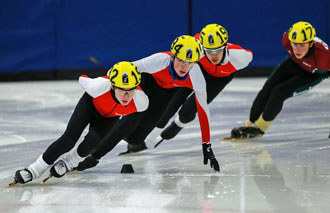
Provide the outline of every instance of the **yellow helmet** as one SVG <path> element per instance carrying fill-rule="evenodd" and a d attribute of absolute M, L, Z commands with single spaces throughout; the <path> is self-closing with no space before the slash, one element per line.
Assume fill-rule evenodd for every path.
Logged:
<path fill-rule="evenodd" d="M 310 42 L 315 38 L 316 34 L 315 28 L 310 24 L 311 23 L 301 21 L 292 25 L 292 26 L 289 30 L 288 37 L 291 42 L 298 43 L 306 43 Z"/>
<path fill-rule="evenodd" d="M 113 86 L 121 88 L 131 88 L 135 87 L 139 85 L 141 81 L 141 76 L 140 72 L 137 67 L 137 66 L 130 62 L 124 61 L 116 63 L 108 72 L 109 78 L 109 80 Z"/>
<path fill-rule="evenodd" d="M 200 33 L 200 39 L 201 43 L 204 48 L 211 49 L 218 48 L 226 44 L 228 40 L 228 33 L 226 29 L 220 25 L 216 24 L 209 24 L 202 29 Z"/>
<path fill-rule="evenodd" d="M 184 61 L 190 62 L 194 62 L 198 61 L 201 55 L 201 47 L 199 41 L 195 38 L 191 36 L 187 35 L 183 35 L 181 36 L 176 38 L 173 42 L 171 46 L 171 51 L 174 56 Z"/>

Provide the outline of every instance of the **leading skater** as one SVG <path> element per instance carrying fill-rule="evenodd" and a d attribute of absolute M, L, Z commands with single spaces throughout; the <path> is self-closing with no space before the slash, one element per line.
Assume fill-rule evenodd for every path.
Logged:
<path fill-rule="evenodd" d="M 202 29 L 200 33 L 195 35 L 200 41 L 204 50 L 204 54 L 198 62 L 206 81 L 207 93 L 207 102 L 209 105 L 233 78 L 237 70 L 245 68 L 252 60 L 253 56 L 252 51 L 245 49 L 238 45 L 230 43 L 228 43 L 228 32 L 223 26 L 216 24 L 209 24 Z M 154 143 L 161 130 L 160 141 L 165 140 L 163 139 L 169 140 L 173 138 L 186 126 L 192 121 L 194 120 L 196 113 L 195 95 L 191 91 L 181 90 L 172 101 L 166 113 L 151 134 L 147 137 L 146 142 L 148 144 Z M 162 130 L 171 118 L 177 111 L 180 108 L 178 115 L 174 120 L 165 130 Z"/>
<path fill-rule="evenodd" d="M 108 133 L 119 121 L 119 117 L 138 112 L 141 112 L 147 109 L 149 103 L 148 98 L 142 89 L 138 86 L 141 81 L 141 76 L 140 72 L 136 66 L 130 62 L 119 62 L 110 69 L 107 76 L 92 79 L 82 75 L 79 79 L 79 83 L 85 92 L 76 106 L 63 135 L 48 147 L 44 153 L 33 163 L 23 169 L 16 171 L 13 184 L 18 183 L 24 184 L 38 178 L 63 154 L 71 150 L 70 154 L 66 155 L 63 159 L 57 162 L 57 167 L 51 167 L 51 174 L 56 177 L 61 176 L 71 168 L 76 167 L 80 161 L 82 161 L 97 144 L 101 139 L 105 137 Z M 77 149 L 73 148 L 88 124 L 89 124 L 89 131 L 82 142 Z"/>
<path fill-rule="evenodd" d="M 250 138 L 264 135 L 264 134 L 281 110 L 282 110 L 283 102 L 289 98 L 306 92 L 318 84 L 323 80 L 328 77 L 330 69 L 330 51 L 328 45 L 316 36 L 315 28 L 310 23 L 301 21 L 292 25 L 292 27 L 282 36 L 282 43 L 289 55 L 272 73 L 268 78 L 262 89 L 258 94 L 255 99 L 252 106 L 249 119 L 244 127 L 240 127 L 232 129 L 231 137 L 238 138 Z"/>

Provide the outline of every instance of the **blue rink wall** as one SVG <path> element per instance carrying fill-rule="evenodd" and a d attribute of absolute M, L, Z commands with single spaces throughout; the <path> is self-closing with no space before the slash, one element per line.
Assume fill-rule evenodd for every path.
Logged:
<path fill-rule="evenodd" d="M 0 4 L 0 80 L 41 79 L 57 79 L 74 78 L 83 73 L 102 74 L 115 63 L 122 60 L 133 61 L 160 51 L 168 51 L 171 43 L 177 36 L 184 34 L 192 35 L 199 32 L 208 23 L 219 23 L 229 31 L 229 42 L 238 44 L 254 52 L 254 58 L 249 69 L 262 71 L 275 66 L 280 63 L 286 54 L 281 44 L 281 36 L 295 21 L 308 21 L 316 28 L 317 36 L 330 44 L 330 5 L 329 0 L 304 1 L 300 0 L 276 0 L 271 1 L 255 0 L 242 1 L 238 0 L 227 1 L 213 0 L 184 0 L 180 1 L 168 0 L 164 1 L 146 0 L 133 1 L 125 0 L 118 1 L 102 0 L 2 0 Z"/>

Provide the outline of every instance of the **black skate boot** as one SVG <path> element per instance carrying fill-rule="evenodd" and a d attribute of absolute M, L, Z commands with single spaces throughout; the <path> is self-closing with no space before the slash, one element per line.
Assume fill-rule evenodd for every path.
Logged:
<path fill-rule="evenodd" d="M 17 183 L 24 184 L 28 182 L 32 181 L 33 177 L 32 173 L 26 168 L 25 169 L 19 170 L 16 171 L 15 176 L 14 178 Z"/>
<path fill-rule="evenodd" d="M 63 177 L 69 170 L 68 166 L 67 165 L 64 160 L 60 160 L 54 164 L 50 169 L 50 175 L 57 178 Z"/>
<path fill-rule="evenodd" d="M 161 137 L 164 139 L 169 140 L 175 137 L 183 128 L 178 126 L 174 121 L 169 125 L 169 126 L 165 128 L 165 130 L 161 133 Z"/>
<path fill-rule="evenodd" d="M 128 142 L 127 147 L 127 151 L 125 152 L 119 153 L 119 155 L 123 155 L 133 153 L 139 152 L 143 150 L 147 149 L 147 147 L 144 141 L 143 143 L 142 143 L 138 145 L 129 144 Z"/>
<path fill-rule="evenodd" d="M 244 127 L 236 127 L 235 129 L 234 127 L 231 131 L 231 138 L 241 138 L 242 137 L 241 130 L 242 128 L 246 128 Z"/>
<path fill-rule="evenodd" d="M 23 184 L 30 182 L 38 178 L 43 174 L 45 170 L 49 168 L 49 166 L 43 159 L 41 154 L 38 159 L 27 167 L 23 169 L 19 170 L 16 171 L 13 182 L 7 185 L 7 187 L 9 187 L 18 183 Z"/>
<path fill-rule="evenodd" d="M 65 159 L 61 160 L 60 160 L 53 165 L 50 169 L 50 175 L 41 181 L 41 184 L 46 184 L 44 183 L 50 179 L 50 178 L 54 177 L 58 178 L 63 177 L 68 171 L 69 173 L 69 168 L 70 168 L 64 160 Z"/>
<path fill-rule="evenodd" d="M 77 167 L 73 168 L 73 170 L 79 171 L 83 171 L 87 169 L 95 167 L 99 162 L 100 161 L 93 156 L 94 155 L 89 155 L 89 156 L 85 158 L 82 162 L 79 163 Z"/>
<path fill-rule="evenodd" d="M 75 167 L 77 167 L 79 163 L 80 162 L 84 160 L 84 158 L 79 156 L 76 148 L 73 148 L 69 153 L 64 156 L 62 160 L 60 160 L 53 165 L 50 169 L 50 175 L 41 182 L 41 184 L 43 184 L 48 180 L 53 177 L 59 178 L 64 176 L 67 172 L 73 171 Z"/>
<path fill-rule="evenodd" d="M 262 130 L 257 127 L 250 126 L 248 127 L 240 127 L 232 129 L 231 133 L 231 137 L 234 138 L 250 138 L 259 137 L 263 135 L 265 133 Z"/>

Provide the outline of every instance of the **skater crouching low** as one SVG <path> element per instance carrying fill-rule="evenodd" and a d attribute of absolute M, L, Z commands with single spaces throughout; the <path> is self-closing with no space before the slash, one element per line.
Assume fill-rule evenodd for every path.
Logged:
<path fill-rule="evenodd" d="M 120 121 L 119 117 L 131 114 L 138 114 L 148 108 L 149 100 L 143 90 L 138 86 L 141 81 L 141 76 L 140 72 L 136 66 L 130 62 L 119 62 L 112 67 L 108 72 L 108 76 L 100 77 L 92 79 L 82 75 L 79 79 L 79 83 L 85 92 L 79 101 L 70 119 L 66 129 L 63 135 L 49 146 L 43 154 L 33 163 L 24 169 L 16 171 L 13 184 L 19 183 L 24 184 L 38 178 L 51 166 L 51 176 L 60 177 L 73 168 L 77 166 L 79 162 L 83 160 L 93 149 L 116 125 Z M 87 126 L 89 124 L 89 130 L 81 144 L 77 148 L 73 149 L 76 143 Z M 56 163 L 54 163 L 60 156 L 70 151 L 70 153 Z"/>
<path fill-rule="evenodd" d="M 288 53 L 288 57 L 277 67 L 275 69 L 268 78 L 262 89 L 258 94 L 254 101 L 250 112 L 250 116 L 245 126 L 232 129 L 231 136 L 233 138 L 247 138 L 260 137 L 265 133 L 282 109 L 285 99 L 305 93 L 329 76 L 330 66 L 330 51 L 328 45 L 321 40 L 320 38 L 316 37 L 316 33 L 314 28 L 310 23 L 301 21 L 294 24 L 292 26 L 282 37 L 282 44 Z"/>

